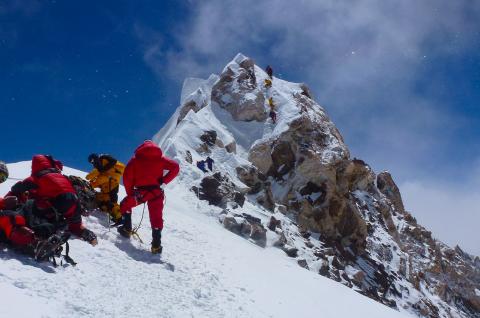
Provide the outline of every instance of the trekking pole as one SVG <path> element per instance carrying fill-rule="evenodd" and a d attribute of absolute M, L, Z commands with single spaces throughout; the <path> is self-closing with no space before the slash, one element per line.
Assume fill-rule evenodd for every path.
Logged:
<path fill-rule="evenodd" d="M 109 233 L 111 229 L 110 220 L 110 211 L 107 211 L 106 215 L 107 217 L 108 229 Z M 110 198 L 111 188 L 111 182 L 112 178 L 110 176 L 109 179 L 109 196 Z M 114 208 L 109 209 L 111 210 Z M 110 205 L 107 206 L 110 207 Z"/>
<path fill-rule="evenodd" d="M 198 197 L 197 203 L 197 207 L 196 205 L 197 209 L 200 209 L 200 202 L 199 204 L 200 200 L 199 193 L 199 189 L 200 183 L 199 186 L 197 188 L 197 199 Z"/>
<path fill-rule="evenodd" d="M 106 215 L 107 219 L 108 228 L 108 232 L 110 232 L 111 227 L 110 220 L 109 212 L 107 211 Z"/>

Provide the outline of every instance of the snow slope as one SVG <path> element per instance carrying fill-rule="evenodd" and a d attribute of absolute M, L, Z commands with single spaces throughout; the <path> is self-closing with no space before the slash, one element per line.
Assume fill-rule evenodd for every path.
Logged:
<path fill-rule="evenodd" d="M 78 263 L 76 267 L 68 266 L 54 268 L 47 263 L 39 264 L 26 257 L 14 253 L 3 247 L 0 251 L 0 317 L 294 317 L 405 317 L 404 315 L 359 294 L 344 286 L 298 266 L 294 260 L 284 257 L 284 252 L 274 248 L 263 249 L 224 230 L 213 216 L 207 203 L 200 202 L 179 182 L 173 182 L 166 190 L 167 199 L 165 217 L 166 223 L 163 235 L 164 252 L 161 258 L 149 254 L 150 231 L 147 211 L 139 233 L 145 242 L 121 239 L 114 230 L 110 230 L 105 226 L 106 218 L 102 215 L 96 215 L 85 218 L 85 224 L 99 236 L 99 243 L 95 248 L 77 239 L 71 241 L 71 255 Z M 23 178 L 29 174 L 30 162 L 21 162 L 9 165 L 12 178 Z M 0 194 L 4 195 L 15 181 L 9 180 L 0 186 Z M 142 206 L 134 211 L 134 224 L 138 224 L 142 213 Z M 84 176 L 84 172 L 65 167 L 65 173 Z"/>

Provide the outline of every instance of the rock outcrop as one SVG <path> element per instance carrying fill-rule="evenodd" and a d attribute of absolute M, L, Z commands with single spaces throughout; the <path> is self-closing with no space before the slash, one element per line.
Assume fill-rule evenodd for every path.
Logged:
<path fill-rule="evenodd" d="M 217 103 L 221 107 L 230 112 L 235 120 L 248 121 L 264 121 L 267 117 L 264 107 L 265 98 L 256 80 L 253 60 L 240 55 L 236 59 L 236 63 L 228 65 L 220 75 L 220 78 L 213 87 L 211 95 L 212 101 Z"/>
<path fill-rule="evenodd" d="M 240 192 L 236 186 L 225 176 L 218 172 L 212 175 L 204 177 L 201 182 L 199 187 L 195 186 L 191 188 L 200 200 L 207 200 L 211 205 L 215 205 L 222 208 L 226 208 L 230 202 L 234 207 L 239 206 L 243 206 L 245 199 L 244 193 Z"/>
<path fill-rule="evenodd" d="M 225 228 L 234 233 L 249 239 L 256 244 L 262 247 L 265 247 L 267 242 L 266 233 L 267 232 L 263 225 L 262 226 L 261 220 L 245 213 L 241 215 L 237 214 L 233 214 L 226 212 L 224 214 L 222 213 L 219 219 Z"/>
<path fill-rule="evenodd" d="M 396 211 L 400 213 L 405 213 L 405 211 L 403 203 L 399 189 L 395 183 L 392 177 L 388 171 L 383 171 L 377 175 L 377 186 L 380 191 L 388 198 L 393 205 Z"/>

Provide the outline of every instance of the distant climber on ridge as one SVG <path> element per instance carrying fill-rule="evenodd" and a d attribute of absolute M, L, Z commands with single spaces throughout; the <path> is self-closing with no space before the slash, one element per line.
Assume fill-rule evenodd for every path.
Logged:
<path fill-rule="evenodd" d="M 264 87 L 266 88 L 270 88 L 272 85 L 272 80 L 270 79 L 265 79 L 264 82 Z"/>
<path fill-rule="evenodd" d="M 152 238 L 151 251 L 154 255 L 162 253 L 161 238 L 161 233 L 163 226 L 164 190 L 160 187 L 169 183 L 179 174 L 179 164 L 171 159 L 163 155 L 162 151 L 156 144 L 149 140 L 147 140 L 136 149 L 134 155 L 128 163 L 124 171 L 123 180 L 127 196 L 122 201 L 120 205 L 123 218 L 123 224 L 117 230 L 123 236 L 129 238 L 132 234 L 132 222 L 131 218 L 132 208 L 143 203 L 147 203 L 149 211 L 150 219 L 152 230 Z M 165 169 L 169 172 L 164 175 Z"/>
<path fill-rule="evenodd" d="M 118 195 L 120 180 L 125 169 L 125 165 L 110 155 L 106 154 L 101 154 L 99 155 L 94 153 L 88 156 L 88 161 L 92 164 L 94 168 L 86 177 L 90 184 L 93 188 L 100 188 L 100 192 L 96 192 L 96 201 L 101 210 L 109 213 L 113 222 L 117 224 L 121 221 L 122 216 L 118 202 Z"/>
<path fill-rule="evenodd" d="M 9 175 L 8 168 L 6 164 L 2 161 L 0 161 L 0 183 L 2 183 L 6 181 L 8 179 Z"/>
<path fill-rule="evenodd" d="M 209 170 L 212 171 L 213 171 L 213 168 L 214 160 L 210 157 L 208 155 L 205 161 Z"/>
<path fill-rule="evenodd" d="M 268 100 L 268 102 L 270 109 L 270 113 L 269 111 L 270 119 L 271 117 L 273 123 L 275 124 L 276 122 L 277 117 L 275 109 L 275 105 L 271 96 Z"/>
<path fill-rule="evenodd" d="M 266 68 L 266 71 L 267 75 L 271 78 L 269 79 L 273 79 L 273 70 L 271 66 L 269 64 Z"/>
<path fill-rule="evenodd" d="M 8 195 L 4 198 L 0 197 L 0 210 L 9 210 L 13 209 L 17 206 L 18 202 L 18 198 L 14 196 L 10 195 Z M 8 179 L 9 175 L 9 173 L 7 165 L 2 161 L 0 161 L 0 184 L 4 182 Z"/>
<path fill-rule="evenodd" d="M 201 161 L 197 161 L 196 163 L 197 169 L 198 167 L 201 171 L 205 172 L 209 172 L 208 171 L 205 167 L 206 162 L 204 161 L 206 160 L 199 160 Z"/>

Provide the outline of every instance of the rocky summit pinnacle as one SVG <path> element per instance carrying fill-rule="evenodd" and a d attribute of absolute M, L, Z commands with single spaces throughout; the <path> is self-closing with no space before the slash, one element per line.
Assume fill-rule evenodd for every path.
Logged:
<path fill-rule="evenodd" d="M 271 77 L 246 56 L 239 54 L 217 75 L 211 75 L 207 80 L 187 79 L 184 85 L 180 106 L 166 125 L 154 138 L 168 155 L 175 157 L 182 165 L 181 181 L 192 190 L 192 196 L 208 202 L 224 227 L 262 247 L 282 249 L 287 257 L 295 258 L 300 266 L 328 277 L 390 307 L 422 317 L 480 317 L 480 260 L 457 247 L 451 248 L 438 240 L 415 220 L 411 213 L 405 210 L 399 190 L 389 172 L 375 173 L 369 165 L 360 159 L 352 158 L 340 133 L 305 84 L 291 83 L 276 77 Z M 200 170 L 196 165 L 209 157 L 214 161 L 213 172 Z"/>

